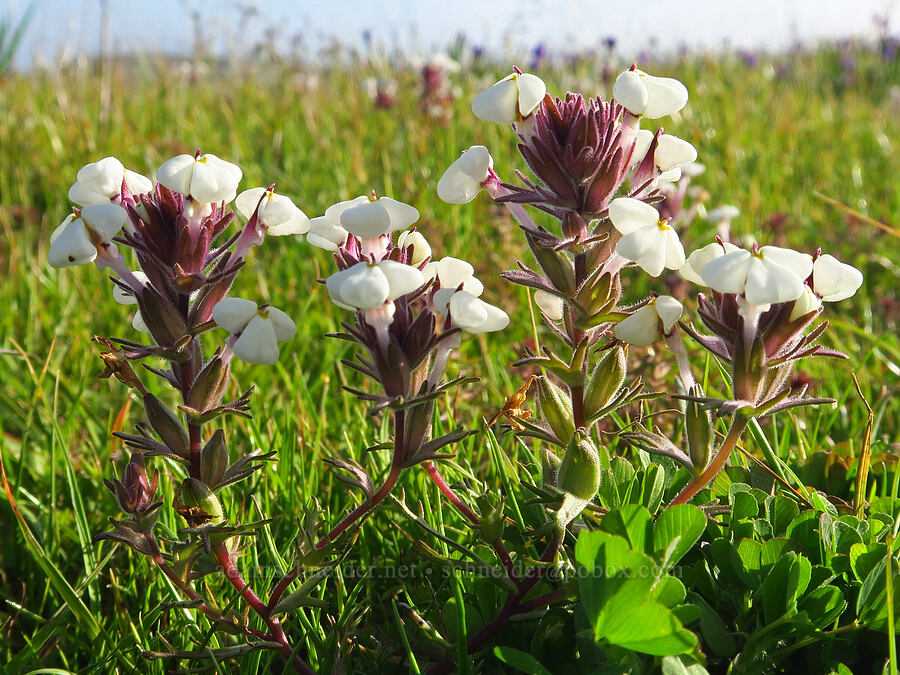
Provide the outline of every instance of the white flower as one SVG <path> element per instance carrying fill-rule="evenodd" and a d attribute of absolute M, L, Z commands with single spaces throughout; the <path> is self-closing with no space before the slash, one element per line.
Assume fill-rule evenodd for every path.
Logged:
<path fill-rule="evenodd" d="M 209 203 L 230 202 L 235 198 L 237 187 L 242 177 L 241 169 L 236 165 L 223 160 L 213 154 L 206 154 L 196 157 L 192 155 L 182 154 L 164 162 L 157 171 L 157 181 L 168 189 L 190 197 L 197 203 Z"/>
<path fill-rule="evenodd" d="M 645 158 L 654 137 L 654 133 L 652 131 L 645 129 L 641 129 L 636 132 L 634 143 L 635 143 L 631 159 L 631 164 L 638 164 Z"/>
<path fill-rule="evenodd" d="M 652 299 L 615 326 L 614 333 L 619 340 L 638 346 L 649 346 L 660 337 L 660 329 L 665 336 L 670 333 L 673 327 L 682 315 L 683 307 L 679 301 L 669 296 L 661 296 Z"/>
<path fill-rule="evenodd" d="M 437 278 L 438 283 L 434 287 L 445 289 L 449 288 L 455 290 L 462 284 L 462 289 L 476 297 L 482 294 L 484 286 L 474 275 L 474 268 L 469 262 L 448 256 L 438 261 L 429 262 L 424 268 L 423 273 L 426 281 Z"/>
<path fill-rule="evenodd" d="M 339 202 L 327 208 L 323 216 L 312 218 L 309 222 L 309 231 L 307 235 L 307 242 L 325 250 L 335 251 L 346 242 L 348 231 L 341 226 L 341 216 L 343 212 L 353 207 L 369 202 L 369 197 L 362 195 L 353 199 Z"/>
<path fill-rule="evenodd" d="M 353 234 L 362 239 L 372 239 L 391 232 L 407 228 L 417 221 L 419 217 L 418 210 L 407 204 L 384 196 L 374 201 L 368 200 L 350 206 L 341 212 L 339 217 L 341 227 L 348 232 Z"/>
<path fill-rule="evenodd" d="M 278 361 L 279 355 L 278 343 L 288 340 L 295 334 L 296 325 L 282 310 L 266 305 L 260 306 L 249 300 L 238 298 L 224 298 L 213 307 L 213 318 L 218 325 L 233 335 L 238 335 L 232 346 L 235 356 L 249 363 L 272 365 Z"/>
<path fill-rule="evenodd" d="M 531 74 L 514 72 L 478 95 L 473 101 L 471 107 L 474 114 L 482 120 L 508 124 L 516 123 L 520 119 L 528 117 L 540 104 L 546 93 L 546 84 L 538 77 Z"/>
<path fill-rule="evenodd" d="M 309 219 L 289 198 L 266 188 L 259 187 L 247 190 L 238 195 L 235 201 L 235 208 L 248 220 L 256 213 L 260 224 L 266 228 L 267 233 L 276 236 L 280 236 L 306 233 L 309 229 Z"/>
<path fill-rule="evenodd" d="M 677 234 L 668 224 L 659 218 L 659 214 L 653 206 L 634 198 L 619 198 L 612 201 L 609 206 L 609 217 L 616 229 L 624 235 L 617 245 L 616 252 L 623 257 L 636 262 L 645 272 L 655 277 L 660 275 L 664 268 L 676 270 L 682 267 L 685 261 L 684 251 Z"/>
<path fill-rule="evenodd" d="M 133 292 L 127 291 L 116 283 L 113 288 L 113 297 L 116 302 L 123 305 L 135 305 L 139 303 Z M 135 313 L 132 322 L 132 327 L 141 332 L 150 332 L 142 317 L 140 310 Z M 145 273 L 139 270 L 133 272 L 133 276 L 144 285 L 149 284 L 149 279 Z"/>
<path fill-rule="evenodd" d="M 510 320 L 507 314 L 502 310 L 481 300 L 467 291 L 445 288 L 437 291 L 434 296 L 435 309 L 445 316 L 449 313 L 452 325 L 473 334 L 497 331 L 503 329 L 508 325 Z"/>
<path fill-rule="evenodd" d="M 379 308 L 383 305 L 417 289 L 425 283 L 425 279 L 421 271 L 414 267 L 390 260 L 384 260 L 371 266 L 368 262 L 360 262 L 345 270 L 336 273 L 326 279 L 326 286 L 330 296 L 335 303 L 346 309 L 361 309 L 366 310 Z"/>
<path fill-rule="evenodd" d="M 426 239 L 421 233 L 416 230 L 412 230 L 399 234 L 397 240 L 397 247 L 401 249 L 411 247 L 412 251 L 408 264 L 414 266 L 418 266 L 427 259 L 431 257 L 432 252 L 431 248 Z"/>
<path fill-rule="evenodd" d="M 109 243 L 122 227 L 127 218 L 127 212 L 120 206 L 108 202 L 86 206 L 77 214 L 71 214 L 50 236 L 51 245 L 48 254 L 49 264 L 53 267 L 60 268 L 89 263 L 97 258 L 97 246 L 103 243 Z"/>
<path fill-rule="evenodd" d="M 709 211 L 706 215 L 706 220 L 716 223 L 729 223 L 740 215 L 740 211 L 739 208 L 733 205 L 721 205 Z"/>
<path fill-rule="evenodd" d="M 675 136 L 663 133 L 658 140 L 654 156 L 654 162 L 659 171 L 664 173 L 691 163 L 697 159 L 697 152 L 693 145 Z"/>
<path fill-rule="evenodd" d="M 688 100 L 688 91 L 681 82 L 672 78 L 654 77 L 640 70 L 635 69 L 623 72 L 617 77 L 613 90 L 614 99 L 622 105 L 633 115 L 656 119 L 672 114 L 682 109 Z"/>
<path fill-rule="evenodd" d="M 739 250 L 739 247 L 729 242 L 718 243 L 714 242 L 694 251 L 688 257 L 684 265 L 678 270 L 680 275 L 686 280 L 701 286 L 707 286 L 706 282 L 702 278 L 701 273 L 705 266 L 713 260 L 724 255 L 729 252 Z"/>
<path fill-rule="evenodd" d="M 535 302 L 543 313 L 549 318 L 557 321 L 562 319 L 564 314 L 564 300 L 558 296 L 542 290 L 538 289 L 534 293 L 534 298 Z"/>
<path fill-rule="evenodd" d="M 464 151 L 459 158 L 452 163 L 444 173 L 437 184 L 437 191 L 439 198 L 448 203 L 455 204 L 461 204 L 469 202 L 474 199 L 481 190 L 493 167 L 493 160 L 486 146 L 475 145 Z"/>
<path fill-rule="evenodd" d="M 706 285 L 719 292 L 743 295 L 750 305 L 774 304 L 796 300 L 804 291 L 804 280 L 812 273 L 813 264 L 811 256 L 788 249 L 772 246 L 765 246 L 752 253 L 742 249 L 735 250 L 716 258 L 705 265 L 701 271 L 701 276 Z"/>
<path fill-rule="evenodd" d="M 696 161 L 681 166 L 682 174 L 689 177 L 693 177 L 698 176 L 704 173 L 706 169 L 705 165 Z"/>
<path fill-rule="evenodd" d="M 816 259 L 813 265 L 813 290 L 826 302 L 836 302 L 852 296 L 859 288 L 864 280 L 861 272 L 852 266 L 841 262 L 828 253 Z"/>
<path fill-rule="evenodd" d="M 794 301 L 794 305 L 791 313 L 789 317 L 789 321 L 793 321 L 807 314 L 820 308 L 823 303 L 808 285 L 804 285 L 803 293 Z"/>
<path fill-rule="evenodd" d="M 152 182 L 144 176 L 124 168 L 121 162 L 113 157 L 107 157 L 84 166 L 77 174 L 77 179 L 68 192 L 68 196 L 71 201 L 82 206 L 107 203 L 117 200 L 121 193 L 123 180 L 131 194 L 140 194 L 150 192 L 152 188 Z"/>

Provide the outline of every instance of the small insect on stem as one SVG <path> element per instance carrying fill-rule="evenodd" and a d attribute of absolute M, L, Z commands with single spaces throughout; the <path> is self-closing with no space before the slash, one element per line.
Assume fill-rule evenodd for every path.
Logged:
<path fill-rule="evenodd" d="M 527 399 L 528 392 L 533 384 L 537 379 L 537 375 L 531 375 L 527 381 L 521 386 L 510 396 L 506 400 L 504 404 L 498 412 L 488 421 L 487 426 L 493 426 L 501 416 L 505 416 L 514 432 L 519 432 L 525 429 L 519 420 L 524 420 L 532 417 L 532 411 L 521 407 Z"/>

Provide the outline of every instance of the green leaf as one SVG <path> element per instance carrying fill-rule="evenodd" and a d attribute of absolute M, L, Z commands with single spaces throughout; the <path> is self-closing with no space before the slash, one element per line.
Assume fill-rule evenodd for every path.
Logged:
<path fill-rule="evenodd" d="M 690 658 L 686 657 L 680 658 L 674 655 L 664 656 L 661 662 L 661 669 L 662 675 L 709 675 L 707 670 L 701 665 L 697 663 L 685 664 L 682 658 Z"/>
<path fill-rule="evenodd" d="M 888 560 L 890 560 L 892 574 L 894 581 L 894 588 L 900 586 L 898 580 L 898 563 L 892 556 L 883 558 L 875 565 L 866 577 L 860 589 L 856 607 L 856 611 L 860 621 L 866 624 L 867 628 L 884 631 L 887 627 L 887 616 L 886 577 Z M 895 592 L 893 597 L 895 617 L 900 611 L 900 593 Z"/>
<path fill-rule="evenodd" d="M 762 595 L 764 614 L 767 623 L 771 623 L 785 614 L 796 611 L 797 600 L 807 589 L 810 579 L 812 566 L 807 559 L 792 552 L 788 552 L 775 564 L 764 580 L 762 587 Z"/>
<path fill-rule="evenodd" d="M 601 525 L 601 530 L 624 538 L 630 545 L 632 549 L 642 552 L 649 552 L 652 544 L 652 537 L 651 533 L 652 519 L 650 513 L 644 506 L 637 504 L 628 504 L 617 510 L 611 511 L 602 518 Z"/>
<path fill-rule="evenodd" d="M 792 541 L 800 545 L 805 554 L 818 556 L 820 545 L 820 540 L 818 530 L 818 524 L 819 513 L 814 510 L 806 510 L 799 513 L 791 522 L 786 529 L 785 536 Z"/>
<path fill-rule="evenodd" d="M 874 543 L 867 545 L 857 543 L 851 546 L 849 554 L 851 568 L 857 580 L 861 582 L 865 579 L 878 562 L 887 555 L 887 545 L 884 543 Z"/>
<path fill-rule="evenodd" d="M 798 603 L 798 611 L 805 613 L 813 625 L 820 629 L 824 629 L 832 624 L 843 612 L 848 604 L 841 591 L 837 587 L 828 585 L 817 589 L 811 592 Z"/>
<path fill-rule="evenodd" d="M 782 495 L 775 495 L 767 498 L 765 502 L 767 519 L 772 526 L 773 530 L 775 536 L 780 536 L 784 534 L 792 521 L 796 518 L 799 513 L 799 508 L 795 502 Z"/>
<path fill-rule="evenodd" d="M 669 575 L 662 577 L 654 590 L 653 600 L 671 609 L 685 601 L 686 594 L 686 590 L 684 585 L 679 578 Z"/>
<path fill-rule="evenodd" d="M 700 631 L 704 638 L 704 644 L 715 654 L 724 658 L 730 658 L 737 653 L 737 645 L 735 639 L 718 613 L 703 599 L 695 593 L 690 593 L 688 599 L 695 606 L 700 610 Z"/>
<path fill-rule="evenodd" d="M 737 520 L 756 517 L 759 510 L 759 505 L 756 499 L 750 492 L 738 491 L 733 495 L 732 504 L 732 528 Z"/>
<path fill-rule="evenodd" d="M 683 628 L 680 622 L 667 608 L 655 602 L 646 602 L 632 609 L 628 616 L 619 617 L 618 624 L 604 635 L 605 640 L 612 644 L 643 653 L 660 656 L 686 653 L 696 646 L 696 636 Z"/>
<path fill-rule="evenodd" d="M 498 647 L 494 648 L 493 652 L 497 659 L 517 670 L 532 675 L 552 675 L 551 671 L 546 668 L 541 664 L 532 656 L 526 652 L 509 647 Z"/>
<path fill-rule="evenodd" d="M 667 570 L 672 568 L 694 545 L 703 533 L 706 527 L 706 517 L 698 507 L 688 504 L 678 504 L 667 509 L 660 514 L 653 531 L 653 544 L 654 556 L 659 557 L 659 553 L 665 553 L 677 538 L 679 539 L 669 554 L 667 559 L 662 562 Z"/>

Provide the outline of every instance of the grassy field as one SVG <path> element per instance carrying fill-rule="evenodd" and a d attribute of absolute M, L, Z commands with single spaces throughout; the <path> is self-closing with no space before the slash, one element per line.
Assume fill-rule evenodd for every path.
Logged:
<path fill-rule="evenodd" d="M 507 129 L 477 121 L 468 110 L 472 96 L 509 70 L 505 63 L 451 76 L 460 93 L 445 123 L 421 113 L 419 76 L 366 64 L 314 71 L 274 63 L 212 72 L 196 80 L 170 64 L 145 62 L 110 72 L 108 102 L 98 93 L 107 85 L 92 66 L 11 76 L 0 82 L 0 307 L 0 451 L 13 496 L 33 539 L 28 545 L 6 492 L 0 494 L 0 661 L 15 671 L 38 665 L 80 672 L 164 672 L 164 662 L 143 662 L 139 650 L 189 649 L 209 628 L 194 612 L 164 607 L 180 598 L 141 558 L 108 543 L 90 543 L 118 510 L 101 479 L 119 473 L 124 448 L 108 432 L 130 429 L 141 414 L 119 382 L 96 379 L 101 367 L 92 335 L 129 335 L 130 309 L 114 303 L 104 274 L 93 267 L 54 271 L 45 263 L 50 233 L 69 211 L 66 193 L 81 165 L 108 155 L 149 176 L 164 159 L 200 146 L 243 167 L 242 188 L 274 183 L 312 217 L 330 204 L 374 189 L 418 207 L 423 231 L 437 254 L 470 259 L 487 288 L 486 297 L 513 317 L 508 331 L 469 341 L 450 370 L 483 378 L 443 403 L 442 418 L 476 429 L 522 381 L 523 373 L 510 367 L 535 334 L 525 292 L 500 280 L 499 273 L 528 255 L 524 240 L 506 212 L 484 198 L 464 208 L 446 205 L 435 197 L 436 180 L 462 149 L 478 142 L 490 147 L 500 176 L 512 181 L 517 154 Z M 809 483 L 847 500 L 867 418 L 850 376 L 853 372 L 875 414 L 872 453 L 873 494 L 889 494 L 896 479 L 896 445 L 900 440 L 900 359 L 897 237 L 878 229 L 869 219 L 895 228 L 899 222 L 900 62 L 884 63 L 877 53 L 858 48 L 850 71 L 837 48 L 770 59 L 751 67 L 736 58 L 691 57 L 642 68 L 682 79 L 692 95 L 687 109 L 665 127 L 695 144 L 708 171 L 695 181 L 710 194 L 708 205 L 737 204 L 742 211 L 733 233 L 810 251 L 819 246 L 865 272 L 863 291 L 831 311 L 830 344 L 850 355 L 850 361 L 810 364 L 814 395 L 835 397 L 839 404 L 783 417 L 763 429 L 777 451 Z M 278 461 L 230 494 L 226 510 L 250 521 L 260 512 L 274 518 L 267 535 L 249 547 L 242 561 L 270 565 L 252 584 L 265 588 L 278 573 L 271 560 L 289 560 L 303 510 L 317 501 L 332 524 L 359 499 L 335 479 L 322 458 L 336 453 L 358 458 L 383 474 L 388 458 L 364 450 L 388 435 L 341 386 L 356 381 L 337 361 L 348 352 L 344 342 L 323 338 L 347 318 L 315 281 L 331 272 L 330 255 L 298 239 L 271 239 L 253 255 L 233 294 L 272 302 L 296 319 L 298 332 L 273 368 L 237 364 L 235 390 L 254 384 L 253 420 L 232 422 L 231 445 L 278 450 Z M 370 578 L 356 590 L 366 601 L 347 600 L 353 584 L 338 580 L 321 591 L 341 623 L 343 648 L 357 640 L 354 668 L 409 672 L 390 599 L 400 597 L 426 614 L 424 597 L 410 598 L 401 580 Z M 410 539 L 421 536 L 394 506 L 378 511 L 365 525 L 352 556 L 363 566 L 412 560 Z M 463 442 L 452 474 L 498 491 L 510 472 L 497 463 L 483 434 Z M 540 71 L 554 94 L 579 86 L 588 95 L 610 95 L 598 63 L 587 60 Z M 421 472 L 407 472 L 400 483 L 412 504 L 422 499 L 429 519 L 460 540 L 466 536 L 457 514 L 440 514 L 436 491 Z M 294 629 L 314 665 L 324 663 L 335 634 L 319 612 L 304 609 Z M 365 78 L 388 73 L 399 82 L 395 107 L 376 110 L 364 89 Z M 505 439 L 503 449 L 526 476 L 540 474 L 528 444 Z M 688 251 L 708 241 L 715 227 L 699 218 L 682 238 Z M 65 577 L 83 601 L 89 615 L 73 614 L 53 575 Z M 170 484 L 163 479 L 163 529 L 178 530 Z M 241 673 L 266 669 L 276 657 L 258 653 L 240 661 Z M 453 603 L 453 584 L 436 589 L 442 603 Z M 873 648 L 887 652 L 887 636 L 880 635 Z M 483 591 L 466 580 L 465 593 Z"/>

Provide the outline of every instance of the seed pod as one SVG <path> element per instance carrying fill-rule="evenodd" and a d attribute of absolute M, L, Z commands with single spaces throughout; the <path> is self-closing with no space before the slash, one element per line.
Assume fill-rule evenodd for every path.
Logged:
<path fill-rule="evenodd" d="M 156 290 L 149 286 L 145 286 L 142 291 L 136 294 L 142 318 L 155 341 L 162 347 L 172 347 L 188 332 L 186 324 L 182 316 L 169 300 L 160 295 Z"/>
<path fill-rule="evenodd" d="M 567 393 L 543 375 L 538 380 L 538 397 L 542 413 L 554 433 L 561 444 L 567 444 L 572 438 L 575 428 L 574 419 L 571 401 Z"/>
<path fill-rule="evenodd" d="M 223 430 L 218 428 L 201 450 L 200 471 L 202 481 L 208 485 L 215 487 L 222 478 L 228 466 L 229 457 Z"/>
<path fill-rule="evenodd" d="M 587 502 L 595 496 L 599 488 L 601 474 L 599 452 L 591 440 L 579 429 L 575 434 L 568 446 L 558 472 L 558 485 L 559 489 Z"/>
<path fill-rule="evenodd" d="M 190 448 L 188 432 L 173 411 L 165 405 L 153 394 L 148 393 L 143 396 L 143 401 L 146 413 L 151 426 L 166 446 L 177 455 L 183 458 L 190 457 Z"/>
<path fill-rule="evenodd" d="M 709 459 L 714 433 L 712 418 L 709 410 L 702 409 L 701 404 L 693 401 L 687 401 L 685 411 L 685 427 L 690 457 L 697 472 L 702 472 L 706 467 Z M 704 397 L 702 386 L 696 384 L 690 388 L 689 395 L 696 397 Z"/>
<path fill-rule="evenodd" d="M 573 265 L 562 251 L 555 251 L 551 248 L 545 247 L 534 241 L 533 237 L 526 235 L 530 248 L 543 272 L 553 283 L 554 287 L 565 296 L 569 296 L 575 291 L 575 275 Z"/>
<path fill-rule="evenodd" d="M 609 404 L 624 382 L 626 371 L 626 363 L 625 352 L 620 344 L 606 350 L 594 369 L 586 387 L 584 397 L 586 418 L 590 419 L 596 413 Z"/>

